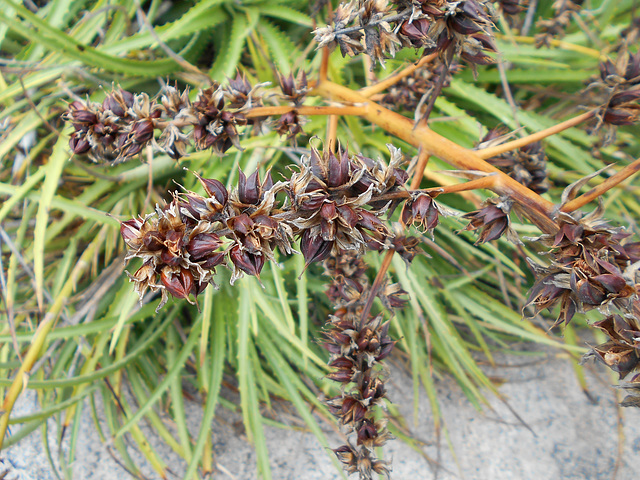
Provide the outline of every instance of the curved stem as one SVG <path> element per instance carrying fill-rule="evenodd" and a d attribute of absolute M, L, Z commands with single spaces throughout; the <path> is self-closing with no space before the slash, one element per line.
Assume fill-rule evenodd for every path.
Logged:
<path fill-rule="evenodd" d="M 430 62 L 437 57 L 437 54 L 432 54 L 421 58 L 418 62 L 414 63 L 403 69 L 397 73 L 390 76 L 373 85 L 363 88 L 358 91 L 363 97 L 370 97 L 386 90 L 404 78 L 410 75 L 423 66 Z"/>
<path fill-rule="evenodd" d="M 319 73 L 319 82 L 326 81 L 328 76 L 328 71 L 329 55 L 330 53 L 328 47 L 323 47 L 322 54 L 321 63 Z"/>
<path fill-rule="evenodd" d="M 568 202 L 560 208 L 562 212 L 570 213 L 582 207 L 600 196 L 640 170 L 640 158 L 639 158 L 597 186 L 584 193 L 584 194 Z"/>
<path fill-rule="evenodd" d="M 532 134 L 522 138 L 518 139 L 499 145 L 478 150 L 476 152 L 479 157 L 483 159 L 487 159 L 525 146 L 553 135 L 575 126 L 594 117 L 598 110 L 596 109 L 577 116 L 541 131 Z"/>
<path fill-rule="evenodd" d="M 414 190 L 418 188 L 423 178 L 426 167 L 431 156 L 424 150 L 420 148 L 418 159 L 415 170 L 414 175 L 410 184 L 410 189 Z"/>
<path fill-rule="evenodd" d="M 438 157 L 462 170 L 477 170 L 489 173 L 496 173 L 497 179 L 493 190 L 500 194 L 506 194 L 523 206 L 529 217 L 541 230 L 548 233 L 555 232 L 558 225 L 551 219 L 554 209 L 554 204 L 540 196 L 488 163 L 475 152 L 466 149 L 432 131 L 427 125 L 417 125 L 414 129 L 414 124 L 410 119 L 389 110 L 373 102 L 369 102 L 363 105 L 365 112 L 362 117 L 379 126 L 391 134 L 417 147 L 421 147 L 426 153 Z M 363 103 L 368 100 L 358 93 L 340 85 L 330 82 L 322 82 L 315 88 L 314 93 L 326 98 L 352 103 Z"/>
<path fill-rule="evenodd" d="M 337 132 L 339 116 L 337 115 L 329 115 L 327 122 L 327 130 L 326 134 L 325 147 L 327 151 L 335 152 L 336 145 L 337 141 Z"/>
<path fill-rule="evenodd" d="M 384 281 L 385 276 L 391 263 L 395 250 L 387 250 L 387 251 L 383 260 L 380 268 L 375 278 L 369 293 L 369 296 L 361 314 L 361 324 L 364 324 L 370 312 L 376 296 Z"/>

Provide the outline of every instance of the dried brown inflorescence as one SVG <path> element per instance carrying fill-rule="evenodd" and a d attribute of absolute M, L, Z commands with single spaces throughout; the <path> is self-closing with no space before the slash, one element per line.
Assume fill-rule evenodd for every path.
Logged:
<path fill-rule="evenodd" d="M 259 89 L 266 84 L 253 85 L 243 76 L 239 74 L 224 85 L 216 83 L 198 93 L 195 101 L 191 102 L 188 88 L 183 91 L 169 85 L 165 86 L 159 99 L 150 99 L 147 94 L 134 94 L 115 87 L 101 103 L 77 100 L 71 103 L 62 117 L 74 126 L 69 145 L 74 154 L 88 154 L 94 161 L 116 163 L 131 159 L 149 145 L 177 160 L 185 156 L 189 146 L 193 144 L 197 150 L 209 150 L 218 155 L 222 155 L 232 147 L 241 150 L 240 137 L 252 130 L 258 134 L 264 125 L 275 123 L 275 131 L 291 140 L 302 132 L 302 119 L 294 109 L 271 121 L 268 117 L 256 117 L 248 118 L 245 114 L 251 109 L 263 106 L 263 99 Z M 297 80 L 291 76 L 280 79 L 281 98 L 295 107 L 300 106 L 308 90 L 306 77 L 303 73 Z"/>
<path fill-rule="evenodd" d="M 544 309 L 551 309 L 556 305 L 560 305 L 559 314 L 554 326 L 570 322 L 575 314 L 597 309 L 606 316 L 603 320 L 591 324 L 606 334 L 609 338 L 605 343 L 592 347 L 592 351 L 583 357 L 583 362 L 593 358 L 599 361 L 628 380 L 619 386 L 629 393 L 620 405 L 640 407 L 640 301 L 637 287 L 640 280 L 636 266 L 640 259 L 640 242 L 627 242 L 631 234 L 620 228 L 612 228 L 600 218 L 602 211 L 598 210 L 582 218 L 575 218 L 560 213 L 560 230 L 553 235 L 544 235 L 536 240 L 549 248 L 550 264 L 543 267 L 529 260 L 529 264 L 536 275 L 536 281 L 529 294 L 526 306 L 533 306 L 536 314 Z"/>
<path fill-rule="evenodd" d="M 339 47 L 343 56 L 353 56 L 364 52 L 373 59 L 383 64 L 386 57 L 395 55 L 396 51 L 403 47 L 424 48 L 424 54 L 438 52 L 448 65 L 455 53 L 469 63 L 484 65 L 495 61 L 486 52 L 497 52 L 492 35 L 493 19 L 487 2 L 472 0 L 457 1 L 417 0 L 353 0 L 340 4 L 334 13 L 332 24 L 314 30 L 315 39 L 319 47 Z"/>
<path fill-rule="evenodd" d="M 371 479 L 373 472 L 388 477 L 390 465 L 376 457 L 375 450 L 391 438 L 384 420 L 376 420 L 375 411 L 384 404 L 386 371 L 381 363 L 390 353 L 395 343 L 388 335 L 389 323 L 380 315 L 371 315 L 366 306 L 376 294 L 388 310 L 404 307 L 407 293 L 398 285 L 384 281 L 374 292 L 368 280 L 362 255 L 367 251 L 395 250 L 409 263 L 419 252 L 417 239 L 396 233 L 381 217 L 389 205 L 388 195 L 403 193 L 408 174 L 401 167 L 405 161 L 399 150 L 389 145 L 391 157 L 387 163 L 339 150 L 335 153 L 313 151 L 301 159 L 300 165 L 289 180 L 274 183 L 269 172 L 262 180 L 257 172 L 247 176 L 240 170 L 237 187 L 229 192 L 219 180 L 199 178 L 206 195 L 190 192 L 176 193 L 170 203 L 147 217 L 122 222 L 121 234 L 129 250 L 126 259 L 140 258 L 144 264 L 131 277 L 141 300 L 147 290 L 162 293 L 161 308 L 171 295 L 191 302 L 212 282 L 216 266 L 225 265 L 233 270 L 231 283 L 244 274 L 259 276 L 266 262 L 273 259 L 276 246 L 284 254 L 295 253 L 291 242 L 297 237 L 307 264 L 324 260 L 325 272 L 332 278 L 327 295 L 336 310 L 327 323 L 325 346 L 331 354 L 329 365 L 334 369 L 327 377 L 341 384 L 341 394 L 326 402 L 349 436 L 348 443 L 334 450 L 348 473 L 358 472 L 362 480 Z M 428 194 L 411 195 L 401 215 L 405 224 L 418 223 L 429 231 L 436 227 L 439 208 Z"/>
<path fill-rule="evenodd" d="M 615 63 L 609 58 L 600 64 L 600 78 L 589 86 L 587 90 L 596 89 L 600 93 L 595 99 L 601 106 L 600 121 L 608 125 L 630 125 L 636 123 L 640 118 L 640 51 L 634 54 L 624 51 L 619 54 Z"/>
<path fill-rule="evenodd" d="M 547 157 L 540 142 L 534 142 L 519 149 L 504 153 L 488 159 L 487 162 L 495 166 L 508 175 L 538 194 L 544 193 L 548 191 L 550 186 L 547 173 Z M 504 129 L 496 128 L 489 131 L 481 141 L 477 148 L 486 148 L 498 145 L 504 140 L 506 133 Z"/>
<path fill-rule="evenodd" d="M 585 355 L 584 359 L 595 358 L 600 361 L 619 374 L 621 379 L 638 369 L 640 362 L 640 305 L 636 299 L 632 309 L 633 316 L 611 315 L 592 325 L 604 332 L 611 340 L 593 348 L 591 353 Z M 640 387 L 640 379 L 636 378 L 632 382 L 639 382 Z"/>
<path fill-rule="evenodd" d="M 479 236 L 475 244 L 476 245 L 498 239 L 504 234 L 512 243 L 519 244 L 520 242 L 516 232 L 511 228 L 509 214 L 514 203 L 508 199 L 500 197 L 501 198 L 487 200 L 484 207 L 480 209 L 463 215 L 463 218 L 467 219 L 471 222 L 466 226 L 464 230 L 471 231 L 479 231 Z"/>
<path fill-rule="evenodd" d="M 255 122 L 244 117 L 243 112 L 248 108 L 261 105 L 260 100 L 243 77 L 239 76 L 225 87 L 215 84 L 199 93 L 194 103 L 190 102 L 188 88 L 182 92 L 172 86 L 165 86 L 161 99 L 153 100 L 145 94 L 132 94 L 121 89 L 113 89 L 102 103 L 75 101 L 69 105 L 69 109 L 63 117 L 72 124 L 75 130 L 70 139 L 70 149 L 77 154 L 87 153 L 96 161 L 119 162 L 125 161 L 140 153 L 146 145 L 150 144 L 177 160 L 186 154 L 186 148 L 192 140 L 197 149 L 211 149 L 217 154 L 223 154 L 232 146 L 240 147 L 238 128 Z M 160 132 L 156 140 L 156 131 Z"/>
<path fill-rule="evenodd" d="M 401 46 L 401 42 L 389 22 L 394 20 L 393 8 L 385 0 L 361 0 L 341 3 L 336 9 L 331 20 L 332 24 L 314 30 L 315 40 L 318 44 L 318 48 L 327 46 L 331 48 L 339 47 L 343 56 L 354 56 L 365 51 L 373 59 L 383 64 L 386 56 L 394 56 L 396 52 Z"/>
<path fill-rule="evenodd" d="M 219 180 L 199 178 L 206 196 L 192 192 L 176 193 L 168 205 L 156 208 L 156 212 L 143 218 L 122 222 L 121 233 L 129 249 L 127 259 L 139 257 L 144 265 L 131 277 L 141 298 L 147 290 L 162 292 L 164 305 L 169 294 L 181 298 L 196 296 L 212 281 L 215 266 L 223 264 L 233 269 L 232 283 L 244 274 L 259 276 L 266 261 L 273 260 L 276 247 L 286 256 L 295 252 L 291 243 L 295 237 L 300 238 L 300 247 L 307 264 L 324 260 L 333 254 L 338 256 L 350 251 L 360 255 L 371 249 L 393 248 L 394 233 L 381 218 L 389 203 L 377 198 L 402 190 L 408 174 L 400 167 L 404 161 L 400 151 L 390 146 L 391 158 L 388 164 L 358 155 L 351 156 L 345 151 L 322 154 L 314 149 L 306 156 L 289 180 L 274 183 L 269 172 L 262 181 L 256 171 L 248 177 L 240 170 L 237 187 L 228 192 Z"/>
<path fill-rule="evenodd" d="M 398 7 L 411 12 L 411 16 L 402 23 L 400 30 L 415 48 L 424 47 L 424 54 L 437 53 L 449 64 L 451 60 L 451 54 L 456 54 L 471 64 L 484 65 L 493 63 L 494 59 L 486 52 L 497 52 L 492 33 L 494 24 L 490 8 L 487 2 L 473 0 L 465 0 L 456 2 L 432 0 L 394 0 Z"/>
<path fill-rule="evenodd" d="M 279 76 L 279 83 L 282 94 L 282 98 L 287 101 L 295 107 L 301 106 L 309 90 L 306 73 L 303 70 L 296 79 L 291 73 L 288 77 Z M 304 133 L 302 127 L 303 121 L 294 108 L 291 112 L 283 114 L 278 121 L 276 127 L 276 131 L 281 135 L 287 135 L 287 140 L 293 140 L 300 134 Z"/>
<path fill-rule="evenodd" d="M 636 295 L 636 273 L 633 264 L 640 260 L 640 243 L 623 243 L 631 235 L 620 228 L 613 228 L 599 218 L 602 212 L 598 210 L 593 213 L 577 219 L 565 214 L 560 216 L 561 228 L 555 235 L 542 235 L 537 240 L 550 249 L 550 266 L 544 267 L 530 262 L 537 279 L 526 304 L 535 307 L 535 313 L 560 303 L 560 313 L 555 324 L 568 323 L 577 312 L 583 312 L 596 308 L 608 315 L 610 307 L 615 307 L 627 314 L 633 314 L 632 305 Z"/>
<path fill-rule="evenodd" d="M 325 262 L 325 274 L 332 278 L 326 294 L 336 310 L 327 323 L 325 347 L 331 355 L 329 364 L 334 370 L 326 377 L 341 384 L 340 394 L 326 401 L 329 409 L 338 420 L 348 437 L 347 443 L 333 450 L 348 474 L 358 473 L 361 480 L 371 480 L 374 472 L 388 479 L 390 471 L 390 463 L 377 458 L 374 448 L 383 446 L 392 437 L 387 429 L 385 420 L 376 420 L 376 410 L 383 408 L 386 395 L 385 380 L 388 375 L 382 362 L 391 352 L 395 343 L 388 335 L 389 321 L 384 322 L 382 315 L 373 316 L 364 313 L 364 306 L 372 292 L 366 274 L 366 265 L 359 254 L 354 252 L 340 256 L 330 256 Z M 381 289 L 378 295 L 391 310 L 404 304 L 401 296 L 407 294 L 396 284 Z M 389 298 L 395 299 L 398 303 L 389 302 Z"/>
<path fill-rule="evenodd" d="M 437 85 L 441 75 L 446 75 L 442 82 L 442 88 L 448 87 L 450 83 L 452 75 L 462 70 L 462 66 L 458 64 L 454 59 L 448 68 L 439 58 L 404 78 L 388 89 L 388 93 L 384 95 L 380 103 L 384 106 L 391 109 L 400 109 L 415 112 L 414 117 L 418 118 L 422 116 L 421 107 L 426 106 L 431 95 L 438 91 Z"/>

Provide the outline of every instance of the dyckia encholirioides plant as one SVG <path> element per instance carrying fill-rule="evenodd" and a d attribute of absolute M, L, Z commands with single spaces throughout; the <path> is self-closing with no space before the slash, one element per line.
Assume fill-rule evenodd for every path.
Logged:
<path fill-rule="evenodd" d="M 264 85 L 252 85 L 242 74 L 222 85 L 213 82 L 192 98 L 189 91 L 167 86 L 158 99 L 116 88 L 100 103 L 74 100 L 63 117 L 75 128 L 69 144 L 73 153 L 116 164 L 154 148 L 177 160 L 187 156 L 191 147 L 220 154 L 242 148 L 241 135 L 259 135 L 271 128 L 292 141 L 303 134 L 304 115 L 328 115 L 331 119 L 323 153 L 312 148 L 292 168 L 290 178 L 274 180 L 271 175 L 239 172 L 237 185 L 228 191 L 219 179 L 198 178 L 206 195 L 188 191 L 174 192 L 169 203 L 157 206 L 154 213 L 121 222 L 121 231 L 129 258 L 140 258 L 143 266 L 129 274 L 141 299 L 148 290 L 161 293 L 160 307 L 172 296 L 196 303 L 198 295 L 214 281 L 215 267 L 226 266 L 232 270 L 231 283 L 244 274 L 259 277 L 267 261 L 273 261 L 275 249 L 286 255 L 301 252 L 307 265 L 321 261 L 330 280 L 327 295 L 336 309 L 327 322 L 324 341 L 333 371 L 327 377 L 340 384 L 340 394 L 325 402 L 349 435 L 346 443 L 334 450 L 347 471 L 368 480 L 374 472 L 387 477 L 391 465 L 377 458 L 374 451 L 391 437 L 375 407 L 384 407 L 386 371 L 382 362 L 394 348 L 385 311 L 372 311 L 375 297 L 390 312 L 407 304 L 403 286 L 390 283 L 385 274 L 396 252 L 408 263 L 421 252 L 418 239 L 404 233 L 409 225 L 432 232 L 445 210 L 435 202 L 440 194 L 487 188 L 499 195 L 463 217 L 470 221 L 466 229 L 478 231 L 478 244 L 504 236 L 519 243 L 509 214 L 516 213 L 540 229 L 541 236 L 530 240 L 548 249 L 548 266 L 531 265 L 537 279 L 526 302 L 535 313 L 559 305 L 558 324 L 569 322 L 576 313 L 599 309 L 606 317 L 593 325 L 610 337 L 590 353 L 628 380 L 623 386 L 630 392 L 623 405 L 640 404 L 640 379 L 638 375 L 640 326 L 636 271 L 640 248 L 623 229 L 610 227 L 600 209 L 586 215 L 577 211 L 638 170 L 636 161 L 580 197 L 577 192 L 592 176 L 569 186 L 558 206 L 540 196 L 547 188 L 544 148 L 540 140 L 591 119 L 595 130 L 607 125 L 609 141 L 615 126 L 635 123 L 640 115 L 640 55 L 622 47 L 615 62 L 603 61 L 599 78 L 587 89 L 594 108 L 554 127 L 505 143 L 498 132 L 490 132 L 474 150 L 464 148 L 430 130 L 427 120 L 442 89 L 462 67 L 490 64 L 497 49 L 492 34 L 495 12 L 488 2 L 470 0 L 459 2 L 420 0 L 354 1 L 336 7 L 327 25 L 313 31 L 324 57 L 316 80 L 306 75 L 280 77 L 278 95 L 264 96 Z M 379 63 L 402 48 L 423 48 L 424 59 L 393 76 L 357 91 L 328 80 L 328 50 L 335 47 L 350 57 L 363 52 Z M 339 115 L 357 115 L 419 149 L 417 161 L 409 170 L 400 151 L 391 145 L 389 161 L 336 148 L 335 121 Z M 439 157 L 455 167 L 468 183 L 420 190 L 421 181 L 429 156 Z M 557 2 L 558 18 L 543 25 L 537 43 L 547 44 L 563 30 L 578 3 Z M 36 341 L 8 395 L 1 427 L 6 430 L 9 411 L 38 352 Z M 370 251 L 387 252 L 373 282 L 367 278 L 363 253 Z M 500 1 L 501 10 L 512 17 L 524 10 L 516 1 Z M 42 340 L 55 319 L 45 318 L 36 338 Z M 305 103 L 309 96 L 332 102 L 323 107 Z M 395 108 L 413 111 L 414 121 L 395 112 Z"/>

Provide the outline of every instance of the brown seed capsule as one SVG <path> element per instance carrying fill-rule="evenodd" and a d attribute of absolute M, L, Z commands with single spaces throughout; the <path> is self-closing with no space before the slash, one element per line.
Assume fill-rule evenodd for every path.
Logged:
<path fill-rule="evenodd" d="M 435 202 L 431 196 L 427 194 L 420 194 L 416 197 L 406 201 L 401 214 L 401 220 L 405 225 L 416 224 L 420 226 L 427 231 L 433 230 L 438 224 L 438 219 L 439 211 Z"/>
<path fill-rule="evenodd" d="M 322 235 L 315 235 L 309 230 L 305 230 L 301 238 L 301 250 L 304 257 L 306 266 L 307 266 L 313 262 L 321 261 L 327 258 L 331 252 L 334 242 L 323 240 Z"/>
<path fill-rule="evenodd" d="M 400 34 L 406 37 L 414 48 L 418 48 L 431 42 L 428 35 L 430 24 L 429 20 L 425 18 L 420 19 L 415 19 L 411 22 L 407 21 L 403 22 L 400 29 Z"/>
<path fill-rule="evenodd" d="M 151 119 L 145 119 L 134 123 L 132 129 L 131 133 L 134 141 L 140 144 L 144 144 L 153 138 L 154 132 L 154 125 Z"/>
<path fill-rule="evenodd" d="M 160 278 L 162 283 L 170 294 L 177 298 L 181 298 L 188 299 L 189 294 L 194 290 L 194 281 L 193 276 L 187 269 L 180 269 L 179 273 L 176 274 L 166 267 L 161 272 Z"/>
<path fill-rule="evenodd" d="M 369 420 L 365 420 L 360 427 L 357 432 L 357 444 L 360 445 L 369 443 L 378 436 L 378 432 L 373 422 Z"/>
<path fill-rule="evenodd" d="M 219 248 L 222 244 L 218 235 L 211 233 L 200 233 L 202 234 L 195 235 L 189 242 L 186 248 L 191 257 L 196 261 L 202 260 L 214 254 L 214 251 Z"/>
<path fill-rule="evenodd" d="M 98 120 L 96 114 L 88 110 L 87 111 L 87 107 L 79 102 L 75 102 L 70 105 L 71 109 L 71 117 L 75 123 L 88 124 L 95 124 Z M 73 108 L 75 107 L 81 107 L 79 108 Z"/>
<path fill-rule="evenodd" d="M 230 259 L 237 268 L 250 275 L 259 277 L 259 275 L 265 263 L 265 257 L 262 255 L 258 255 L 252 254 L 243 249 L 238 244 L 231 249 L 229 253 Z"/>
<path fill-rule="evenodd" d="M 80 155 L 86 153 L 91 150 L 91 146 L 85 135 L 75 132 L 70 136 L 69 145 L 71 150 L 76 154 Z"/>
<path fill-rule="evenodd" d="M 225 187 L 221 182 L 216 179 L 208 179 L 198 176 L 199 181 L 203 186 L 206 192 L 211 198 L 215 198 L 218 203 L 223 206 L 227 204 L 228 198 L 228 193 Z"/>
<path fill-rule="evenodd" d="M 509 226 L 509 216 L 504 210 L 494 205 L 490 205 L 480 210 L 463 215 L 462 217 L 470 220 L 469 224 L 464 230 L 473 230 L 482 229 L 476 244 L 480 244 L 500 238 Z"/>

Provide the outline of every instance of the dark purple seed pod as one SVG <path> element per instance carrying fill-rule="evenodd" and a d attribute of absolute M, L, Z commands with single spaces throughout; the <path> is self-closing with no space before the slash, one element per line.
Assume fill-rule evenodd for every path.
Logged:
<path fill-rule="evenodd" d="M 338 212 L 334 201 L 324 203 L 320 209 L 320 216 L 325 220 L 331 222 L 335 220 L 338 216 Z"/>
<path fill-rule="evenodd" d="M 244 236 L 248 235 L 253 228 L 254 222 L 247 214 L 243 213 L 234 217 L 232 217 L 227 220 L 227 227 L 236 233 Z"/>
<path fill-rule="evenodd" d="M 370 420 L 365 420 L 362 425 L 357 432 L 357 444 L 360 445 L 369 442 L 378 436 L 378 432 L 374 424 Z"/>
<path fill-rule="evenodd" d="M 211 233 L 202 233 L 194 236 L 190 241 L 186 248 L 191 257 L 196 261 L 199 261 L 213 254 L 215 250 L 219 248 L 222 244 L 218 235 Z"/>
<path fill-rule="evenodd" d="M 258 174 L 257 170 L 247 178 L 241 170 L 239 170 L 238 193 L 239 201 L 245 204 L 257 204 L 260 199 L 260 186 Z"/>
<path fill-rule="evenodd" d="M 103 101 L 102 105 L 104 110 L 109 111 L 115 115 L 120 117 L 124 117 L 126 112 L 124 106 L 115 98 L 114 94 L 108 94 Z"/>
<path fill-rule="evenodd" d="M 591 280 L 601 285 L 607 292 L 612 293 L 618 293 L 626 286 L 626 282 L 622 276 L 614 274 L 604 274 L 593 277 Z"/>
<path fill-rule="evenodd" d="M 414 19 L 410 24 L 408 21 L 404 21 L 400 29 L 400 33 L 408 38 L 412 45 L 417 48 L 428 42 L 429 37 L 428 34 L 430 23 L 428 19 L 425 18 L 421 19 Z"/>
<path fill-rule="evenodd" d="M 334 242 L 323 240 L 322 235 L 313 235 L 310 230 L 305 230 L 301 238 L 301 248 L 305 261 L 306 267 L 313 262 L 325 260 L 331 252 Z"/>
<path fill-rule="evenodd" d="M 352 382 L 353 373 L 351 369 L 339 369 L 335 371 L 330 373 L 325 377 L 330 380 L 346 384 Z"/>
<path fill-rule="evenodd" d="M 72 109 L 71 114 L 73 121 L 86 124 L 93 124 L 97 123 L 97 118 L 96 114 L 88 110 L 87 111 L 86 107 L 79 109 Z"/>
<path fill-rule="evenodd" d="M 155 231 L 150 231 L 145 234 L 142 240 L 142 242 L 146 249 L 150 251 L 158 251 L 164 248 L 164 239 L 159 232 Z"/>
<path fill-rule="evenodd" d="M 385 233 L 386 229 L 384 223 L 375 215 L 370 212 L 360 208 L 357 213 L 359 218 L 358 225 L 373 232 Z"/>
<path fill-rule="evenodd" d="M 224 206 L 228 200 L 228 193 L 225 187 L 221 182 L 216 179 L 208 179 L 198 176 L 199 180 L 206 192 L 211 198 L 215 198 L 218 203 Z"/>
<path fill-rule="evenodd" d="M 427 230 L 433 230 L 438 224 L 438 211 L 435 202 L 432 197 L 426 194 L 420 194 L 415 199 L 407 201 L 404 206 L 401 215 L 402 222 L 406 225 L 413 223 L 417 223 Z"/>
<path fill-rule="evenodd" d="M 356 402 L 353 408 L 353 422 L 358 423 L 362 421 L 366 416 L 367 411 L 367 407 L 366 407 L 359 402 Z"/>
<path fill-rule="evenodd" d="M 89 142 L 84 134 L 78 136 L 78 132 L 74 132 L 70 137 L 69 146 L 73 153 L 80 155 L 86 153 L 91 150 L 91 146 Z"/>
<path fill-rule="evenodd" d="M 453 30 L 462 35 L 472 35 L 480 32 L 484 29 L 480 26 L 470 18 L 468 17 L 457 15 L 450 21 L 451 27 Z"/>
<path fill-rule="evenodd" d="M 204 261 L 200 262 L 202 268 L 210 270 L 223 263 L 225 256 L 225 252 L 214 252 L 205 258 Z"/>
<path fill-rule="evenodd" d="M 610 101 L 610 106 L 614 107 L 623 104 L 637 101 L 640 97 L 640 88 L 636 88 L 638 89 L 630 90 L 618 93 L 613 96 Z M 637 107 L 640 108 L 640 105 Z"/>
<path fill-rule="evenodd" d="M 124 102 L 126 107 L 129 108 L 133 106 L 134 102 L 134 95 L 130 92 L 127 91 L 120 88 L 119 92 Z"/>
<path fill-rule="evenodd" d="M 136 143 L 143 144 L 147 142 L 153 138 L 154 130 L 154 126 L 153 122 L 149 119 L 145 119 L 134 123 L 131 133 L 132 133 L 133 139 Z"/>
<path fill-rule="evenodd" d="M 640 115 L 640 110 L 636 112 L 624 108 L 620 109 L 608 108 L 603 116 L 603 121 L 610 124 L 619 126 L 630 125 L 634 124 L 638 119 L 639 113 Z"/>
<path fill-rule="evenodd" d="M 328 364 L 330 367 L 341 368 L 353 368 L 354 364 L 353 360 L 344 356 L 342 356 L 333 360 Z"/>
<path fill-rule="evenodd" d="M 265 259 L 264 255 L 258 255 L 252 254 L 243 249 L 239 245 L 235 245 L 229 253 L 229 258 L 235 266 L 247 274 L 258 277 L 265 263 Z"/>
<path fill-rule="evenodd" d="M 599 64 L 600 74 L 602 81 L 606 81 L 609 76 L 617 75 L 617 70 L 615 65 L 610 59 L 606 59 L 606 61 Z"/>
<path fill-rule="evenodd" d="M 130 248 L 135 249 L 137 248 L 140 240 L 139 236 L 142 223 L 136 219 L 132 219 L 127 221 L 121 222 L 120 232 L 122 237 L 124 241 Z"/>
<path fill-rule="evenodd" d="M 161 271 L 160 280 L 170 294 L 177 298 L 183 298 L 187 299 L 190 293 L 195 290 L 193 276 L 187 269 L 181 269 L 179 274 L 175 275 L 166 268 Z"/>
<path fill-rule="evenodd" d="M 341 206 L 337 207 L 338 214 L 347 225 L 351 228 L 355 227 L 361 220 L 362 216 L 358 216 L 361 209 L 358 209 L 358 212 L 346 204 Z"/>
<path fill-rule="evenodd" d="M 327 185 L 330 187 L 338 187 L 348 182 L 349 178 L 350 162 L 348 158 L 348 153 L 346 150 L 338 153 L 339 157 L 332 153 L 329 156 Z"/>
<path fill-rule="evenodd" d="M 333 331 L 329 333 L 328 334 L 328 335 L 330 339 L 338 344 L 345 345 L 345 346 L 349 345 L 351 341 L 351 337 L 347 334 L 337 331 Z"/>
<path fill-rule="evenodd" d="M 375 358 L 376 361 L 379 362 L 386 358 L 391 352 L 396 342 L 394 341 L 390 341 L 392 342 L 385 342 L 381 343 L 381 347 L 380 352 Z"/>
<path fill-rule="evenodd" d="M 461 10 L 464 15 L 463 16 L 467 17 L 473 20 L 481 20 L 485 15 L 480 6 L 476 1 L 472 0 L 467 0 L 457 5 L 457 8 Z M 458 15 L 457 14 L 456 19 Z"/>

